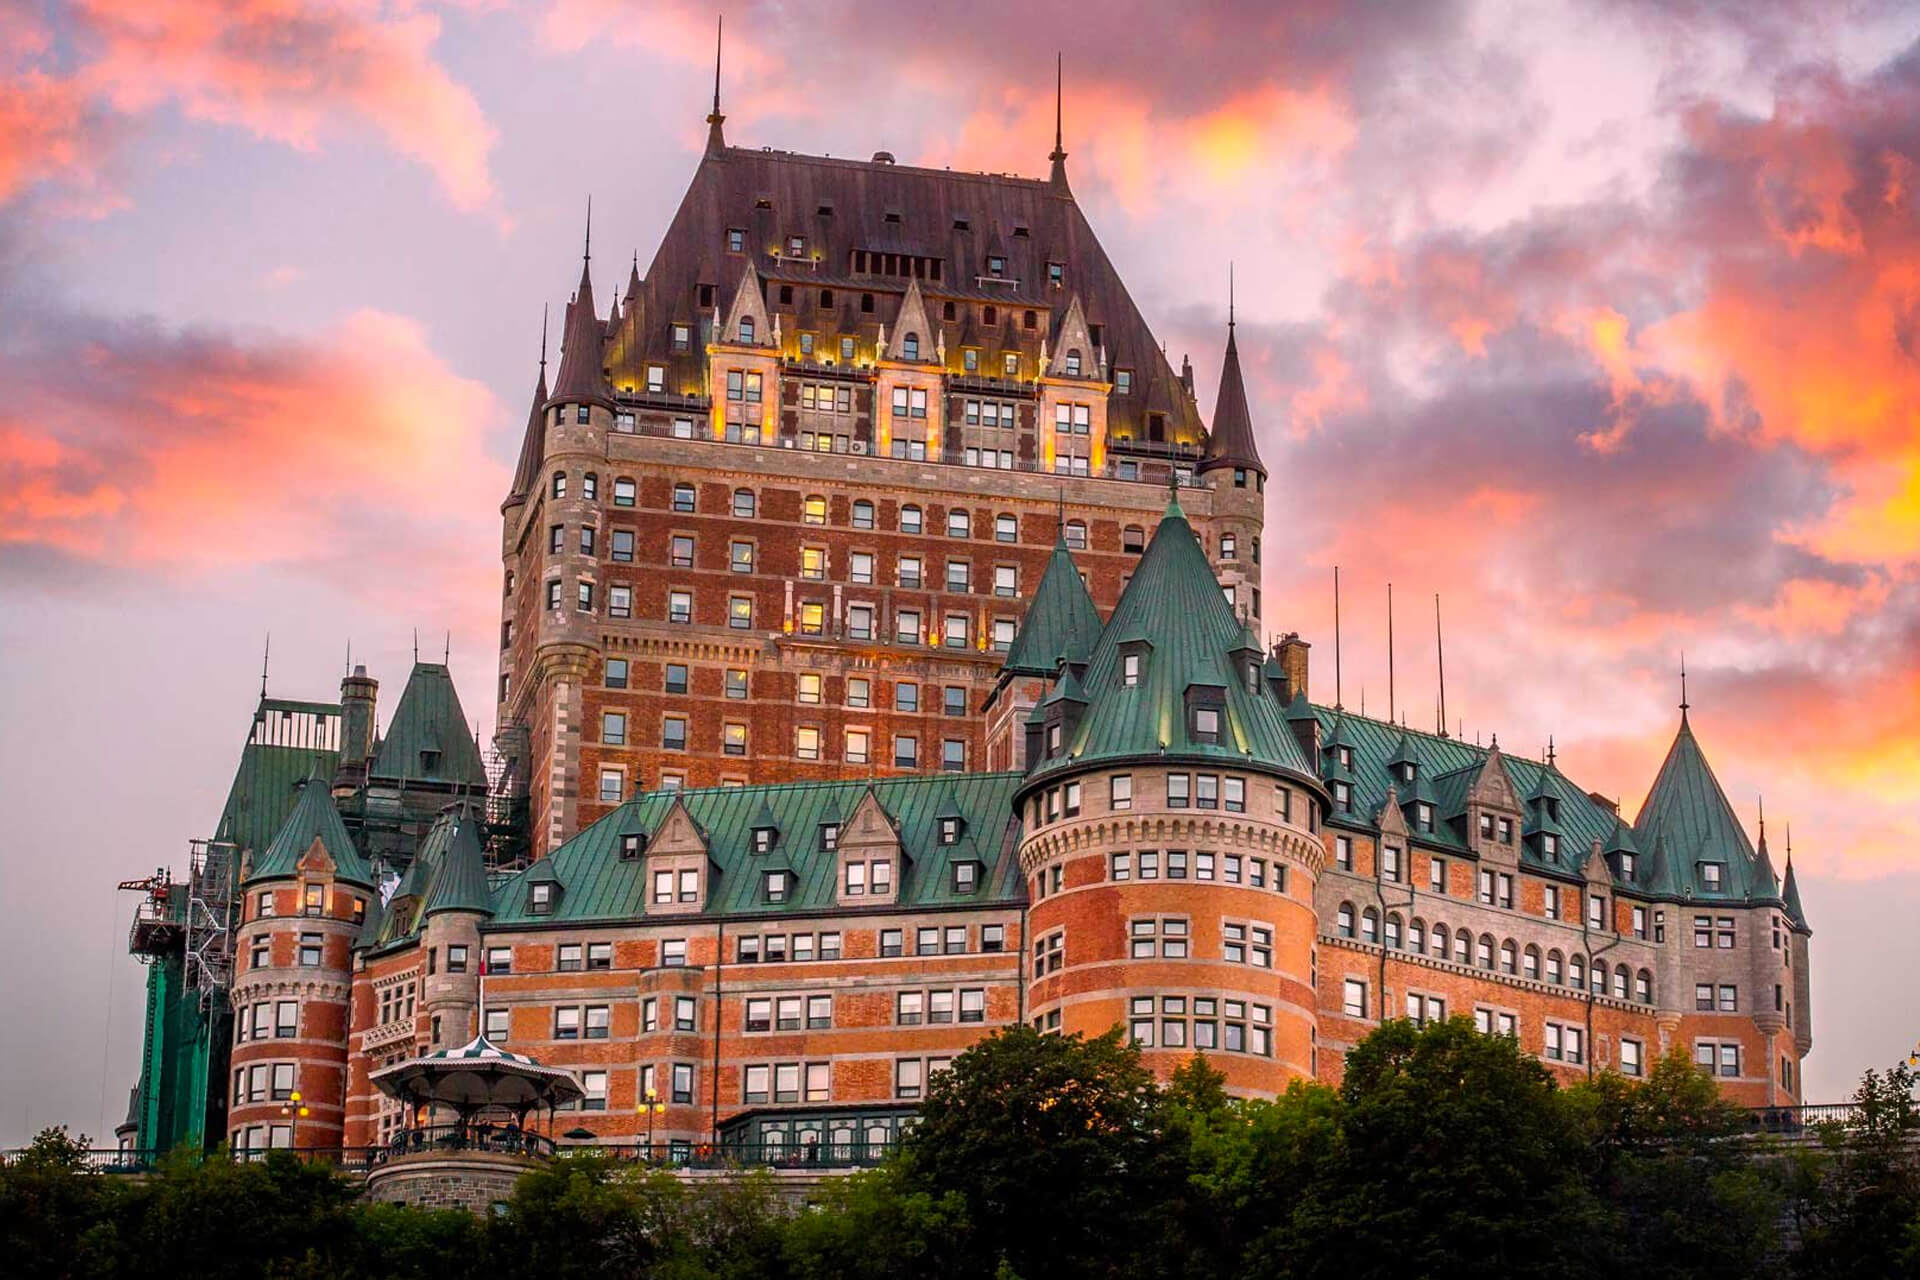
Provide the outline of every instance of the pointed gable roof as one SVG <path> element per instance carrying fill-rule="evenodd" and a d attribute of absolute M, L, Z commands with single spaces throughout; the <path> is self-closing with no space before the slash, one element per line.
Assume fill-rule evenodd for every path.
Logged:
<path fill-rule="evenodd" d="M 522 445 L 509 495 L 502 508 L 523 502 L 539 486 L 544 460 L 545 432 L 549 394 L 546 373 L 546 333 L 543 319 L 542 348 L 537 382 L 530 408 Z"/>
<path fill-rule="evenodd" d="M 1039 584 L 1003 664 L 1001 672 L 1051 677 L 1056 673 L 1063 658 L 1089 654 L 1102 629 L 1099 614 L 1061 532 L 1058 536 Z"/>
<path fill-rule="evenodd" d="M 1046 373 L 1053 377 L 1095 378 L 1098 373 L 1096 365 L 1097 354 L 1092 340 L 1090 328 L 1078 293 L 1075 292 L 1070 299 L 1055 335 L 1056 340 Z M 1080 369 L 1078 373 L 1069 373 L 1067 369 L 1067 355 L 1070 350 L 1080 352 Z"/>
<path fill-rule="evenodd" d="M 477 745 L 468 734 L 465 717 L 447 666 L 416 661 L 378 750 L 369 776 L 380 781 L 436 784 L 469 788 L 477 794 L 485 794 L 489 783 Z"/>
<path fill-rule="evenodd" d="M 443 911 L 460 911 L 491 915 L 491 904 L 483 850 L 478 834 L 479 822 L 470 814 L 450 812 L 439 816 L 423 844 L 420 857 L 427 856 L 430 847 L 435 863 L 421 914 L 423 919 Z"/>
<path fill-rule="evenodd" d="M 1288 772 L 1318 788 L 1279 702 L 1262 680 L 1249 687 L 1240 653 L 1243 632 L 1180 506 L 1172 501 L 1090 655 L 1084 678 L 1062 681 L 1054 696 L 1062 698 L 1069 683 L 1086 691 L 1087 706 L 1053 758 L 1035 762 L 1034 778 L 1099 761 L 1145 757 L 1243 763 Z M 1222 711 L 1218 742 L 1197 741 L 1189 733 L 1187 699 L 1198 688 Z M 1150 645 L 1137 684 L 1121 685 L 1122 656 Z"/>
<path fill-rule="evenodd" d="M 335 879 L 371 889 L 374 882 L 370 868 L 353 844 L 323 779 L 317 771 L 302 787 L 295 805 L 264 852 L 255 858 L 247 878 L 247 884 L 295 877 L 317 842 L 330 862 Z"/>
<path fill-rule="evenodd" d="M 612 394 L 605 375 L 605 333 L 596 311 L 592 288 L 589 257 L 583 260 L 582 272 L 575 296 L 568 305 L 563 333 L 561 363 L 548 403 L 595 403 L 612 408 Z"/>
<path fill-rule="evenodd" d="M 1789 852 L 1786 867 L 1782 894 L 1783 906 L 1792 924 L 1798 929 L 1804 932 L 1810 932 L 1800 898 L 1794 866 Z"/>
<path fill-rule="evenodd" d="M 1265 477 L 1266 470 L 1259 457 L 1239 359 L 1233 322 L 1230 318 L 1228 338 L 1216 405 L 1202 461 L 1196 470 L 1201 473 L 1227 466 L 1251 469 Z"/>
<path fill-rule="evenodd" d="M 767 345 L 771 343 L 773 323 L 766 305 L 759 274 L 750 260 L 745 267 L 725 321 L 722 333 L 717 340 L 734 345 Z M 749 342 L 741 338 L 741 321 L 748 318 L 752 318 L 754 338 Z"/>
<path fill-rule="evenodd" d="M 936 335 L 929 319 L 918 277 L 910 280 L 896 317 L 894 338 L 888 342 L 884 357 L 889 360 L 931 362 L 935 357 Z M 916 337 L 917 354 L 911 357 L 904 354 L 904 337 L 910 334 Z"/>
<path fill-rule="evenodd" d="M 1636 819 L 1635 830 L 1640 841 L 1656 845 L 1665 861 L 1664 872 L 1679 891 L 1716 898 L 1775 898 L 1777 887 L 1760 881 L 1758 859 L 1739 820 L 1705 758 L 1684 709 L 1676 736 Z M 1706 890 L 1695 870 L 1701 862 L 1719 863 L 1723 868 L 1719 890 Z"/>

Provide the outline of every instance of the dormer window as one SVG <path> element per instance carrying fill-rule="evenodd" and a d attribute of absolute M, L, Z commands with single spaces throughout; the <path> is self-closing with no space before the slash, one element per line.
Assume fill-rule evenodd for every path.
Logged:
<path fill-rule="evenodd" d="M 1048 758 L 1056 757 L 1060 753 L 1062 736 L 1062 726 L 1058 723 L 1046 725 L 1046 754 Z"/>
<path fill-rule="evenodd" d="M 1617 873 L 1620 878 L 1630 881 L 1635 875 L 1635 856 L 1632 852 L 1622 851 L 1617 856 Z"/>
<path fill-rule="evenodd" d="M 1416 780 L 1417 766 L 1413 761 L 1403 762 L 1401 769 L 1402 781 L 1411 784 Z"/>
<path fill-rule="evenodd" d="M 956 863 L 953 867 L 953 890 L 956 895 L 967 895 L 976 892 L 980 882 L 980 863 L 968 861 Z"/>
<path fill-rule="evenodd" d="M 739 323 L 739 342 L 748 345 L 752 344 L 756 341 L 755 332 L 755 319 L 750 316 L 743 316 Z"/>
<path fill-rule="evenodd" d="M 1193 708 L 1191 727 L 1192 734 L 1195 740 L 1201 742 L 1218 743 L 1220 735 L 1220 709 L 1212 706 L 1201 706 Z"/>
<path fill-rule="evenodd" d="M 1720 891 L 1723 887 L 1723 863 L 1703 862 L 1700 866 L 1700 878 L 1703 889 L 1715 892 Z"/>
<path fill-rule="evenodd" d="M 902 354 L 904 360 L 918 360 L 920 356 L 919 335 L 913 332 L 909 332 L 902 337 Z"/>
<path fill-rule="evenodd" d="M 551 915 L 556 901 L 555 885 L 550 882 L 537 882 L 530 886 L 528 909 L 531 915 Z"/>
<path fill-rule="evenodd" d="M 787 238 L 787 256 L 794 258 L 805 256 L 806 241 L 804 236 L 794 235 Z"/>
<path fill-rule="evenodd" d="M 729 228 L 726 233 L 727 252 L 735 253 L 744 252 L 745 230 L 738 228 Z"/>
<path fill-rule="evenodd" d="M 757 854 L 763 854 L 771 852 L 777 841 L 777 828 L 769 827 L 755 827 L 752 832 L 753 842 L 753 851 Z"/>
<path fill-rule="evenodd" d="M 947 847 L 957 843 L 964 829 L 964 820 L 958 817 L 942 817 L 939 821 L 939 843 Z"/>
<path fill-rule="evenodd" d="M 990 255 L 987 259 L 987 274 L 994 277 L 1004 276 L 1006 263 L 1004 256 Z"/>
<path fill-rule="evenodd" d="M 1142 654 L 1132 653 L 1122 656 L 1122 676 L 1121 683 L 1123 687 L 1137 687 L 1140 682 L 1142 666 Z"/>
<path fill-rule="evenodd" d="M 1080 377 L 1082 372 L 1082 355 L 1078 349 L 1069 349 L 1065 358 L 1065 374 L 1070 377 Z"/>
<path fill-rule="evenodd" d="M 430 774 L 436 771 L 440 762 L 441 754 L 438 750 L 424 749 L 419 753 L 421 770 L 423 774 Z"/>
<path fill-rule="evenodd" d="M 1336 807 L 1343 812 L 1351 812 L 1351 785 L 1345 782 L 1337 781 L 1332 784 L 1333 797 Z"/>
<path fill-rule="evenodd" d="M 1350 770 L 1353 766 L 1354 758 L 1352 748 L 1346 745 L 1336 746 L 1336 756 L 1341 767 Z"/>
<path fill-rule="evenodd" d="M 766 902 L 776 904 L 786 902 L 790 893 L 791 878 L 788 872 L 784 870 L 766 871 L 764 879 L 764 893 Z"/>
<path fill-rule="evenodd" d="M 1056 288 L 1064 285 L 1064 264 L 1057 262 L 1048 262 L 1047 267 L 1047 275 L 1048 283 Z"/>
<path fill-rule="evenodd" d="M 1548 856 L 1557 856 L 1558 838 L 1554 833 L 1542 833 L 1542 852 Z"/>
<path fill-rule="evenodd" d="M 621 835 L 620 854 L 620 861 L 637 861 L 645 851 L 645 835 L 640 833 L 629 833 Z"/>
<path fill-rule="evenodd" d="M 1434 828 L 1434 815 L 1432 803 L 1420 802 L 1416 806 L 1416 823 L 1419 829 L 1424 832 L 1432 832 Z"/>
<path fill-rule="evenodd" d="M 827 823 L 821 825 L 819 829 L 819 847 L 822 851 L 831 852 L 837 850 L 840 836 L 840 823 Z"/>

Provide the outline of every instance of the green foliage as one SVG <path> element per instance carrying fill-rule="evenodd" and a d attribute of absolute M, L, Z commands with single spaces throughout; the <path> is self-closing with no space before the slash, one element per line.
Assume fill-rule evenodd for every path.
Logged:
<path fill-rule="evenodd" d="M 85 1141 L 51 1129 L 0 1169 L 0 1270 L 10 1277 L 264 1276 L 289 1280 L 408 1280 L 480 1274 L 495 1280 L 619 1277 L 623 1280 L 1034 1280 L 1038 1278 L 1303 1280 L 1394 1275 L 1708 1278 L 1793 1273 L 1819 1280 L 1920 1275 L 1920 1115 L 1913 1072 L 1868 1073 L 1856 1097 L 1858 1124 L 1813 1143 L 1775 1144 L 1747 1132 L 1746 1116 L 1682 1056 L 1658 1062 L 1644 1082 L 1603 1074 L 1566 1089 L 1507 1038 L 1480 1035 L 1458 1020 L 1426 1027 L 1390 1022 L 1349 1052 L 1339 1088 L 1300 1080 L 1275 1100 L 1236 1100 L 1204 1057 L 1194 1057 L 1159 1087 L 1118 1032 L 1090 1040 L 1008 1029 L 974 1046 L 932 1083 L 919 1125 L 895 1162 L 824 1185 L 805 1209 L 785 1199 L 772 1173 L 690 1178 L 592 1152 L 567 1154 L 525 1175 L 500 1214 L 490 1217 L 362 1202 L 357 1181 L 280 1152 L 259 1163 L 181 1151 L 144 1178 L 105 1175 L 89 1168 Z"/>

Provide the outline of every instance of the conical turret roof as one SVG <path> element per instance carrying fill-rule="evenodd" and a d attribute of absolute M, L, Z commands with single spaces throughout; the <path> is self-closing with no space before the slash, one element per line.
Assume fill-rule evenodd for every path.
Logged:
<path fill-rule="evenodd" d="M 582 272 L 574 298 L 568 305 L 563 334 L 561 363 L 549 401 L 569 403 L 593 403 L 612 408 L 612 394 L 604 373 L 605 348 L 604 339 L 605 332 L 594 302 L 589 255 L 583 258 Z"/>
<path fill-rule="evenodd" d="M 1759 861 L 1735 812 L 1707 762 L 1683 709 L 1680 726 L 1667 756 L 1636 818 L 1636 835 L 1643 845 L 1656 845 L 1663 863 L 1662 872 L 1678 891 L 1704 897 L 1774 899 L 1778 891 L 1772 883 L 1762 881 Z M 1699 869 L 1706 862 L 1721 866 L 1719 888 L 1708 888 Z"/>
<path fill-rule="evenodd" d="M 254 862 L 246 882 L 250 884 L 268 880 L 295 878 L 301 862 L 317 839 L 333 864 L 336 880 L 371 889 L 374 883 L 370 868 L 353 843 L 333 802 L 328 785 L 317 772 L 301 788 L 299 799 L 264 852 Z"/>
<path fill-rule="evenodd" d="M 416 661 L 370 771 L 370 777 L 384 781 L 438 784 L 468 788 L 483 796 L 489 784 L 477 745 L 467 734 L 465 717 L 447 666 Z"/>
<path fill-rule="evenodd" d="M 433 858 L 430 884 L 426 892 L 422 918 L 444 911 L 462 911 L 491 915 L 491 901 L 477 820 L 469 814 L 451 812 L 440 815 L 424 841 L 418 858 Z"/>
<path fill-rule="evenodd" d="M 1197 469 L 1201 473 L 1227 466 L 1248 468 L 1266 476 L 1266 470 L 1259 457 L 1239 359 L 1233 322 L 1230 318 L 1228 338 L 1216 405 L 1202 462 Z"/>
<path fill-rule="evenodd" d="M 1089 654 L 1102 628 L 1099 614 L 1062 534 L 1058 536 L 1036 592 L 1002 666 L 1002 673 L 1053 676 L 1064 658 Z"/>
<path fill-rule="evenodd" d="M 1241 628 L 1178 502 L 1168 508 L 1124 593 L 1090 654 L 1083 679 L 1061 681 L 1056 697 L 1070 684 L 1085 692 L 1086 708 L 1054 757 L 1035 763 L 1034 778 L 1105 760 L 1157 758 L 1237 763 L 1285 771 L 1309 781 L 1313 776 L 1278 702 L 1263 682 L 1246 680 Z M 1188 711 L 1195 697 L 1220 710 L 1217 741 L 1195 734 Z M 1142 655 L 1137 682 L 1122 684 L 1123 655 Z"/>
<path fill-rule="evenodd" d="M 538 487 L 543 469 L 545 432 L 549 394 L 546 374 L 545 327 L 543 322 L 542 349 L 538 377 L 523 437 L 523 442 L 509 495 L 504 507 L 523 502 Z"/>

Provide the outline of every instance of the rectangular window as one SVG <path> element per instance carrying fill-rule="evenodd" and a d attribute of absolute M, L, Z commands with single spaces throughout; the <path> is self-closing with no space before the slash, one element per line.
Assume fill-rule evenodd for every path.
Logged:
<path fill-rule="evenodd" d="M 1191 803 L 1191 776 L 1184 774 L 1168 774 L 1166 778 L 1167 808 L 1189 808 Z"/>
<path fill-rule="evenodd" d="M 1348 978 L 1343 981 L 1343 1011 L 1348 1017 L 1368 1017 L 1367 983 L 1358 979 Z"/>
<path fill-rule="evenodd" d="M 323 935 L 316 933 L 301 933 L 299 937 L 297 961 L 301 967 L 317 967 L 322 964 Z"/>
<path fill-rule="evenodd" d="M 689 1105 L 693 1102 L 694 1088 L 694 1069 L 691 1064 L 677 1063 L 672 1065 L 671 1076 L 671 1101 L 676 1104 Z"/>

